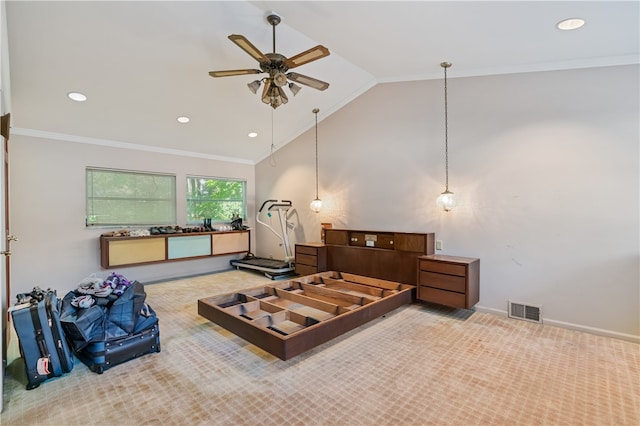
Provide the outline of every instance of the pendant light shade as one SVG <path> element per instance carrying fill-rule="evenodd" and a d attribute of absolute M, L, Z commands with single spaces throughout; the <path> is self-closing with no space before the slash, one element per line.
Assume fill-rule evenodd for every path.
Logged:
<path fill-rule="evenodd" d="M 322 208 L 322 200 L 319 199 L 319 198 L 315 198 L 310 204 L 310 207 L 314 212 L 319 213 Z"/>
<path fill-rule="evenodd" d="M 449 191 L 448 180 L 448 104 L 447 81 L 447 69 L 453 65 L 448 62 L 443 62 L 439 65 L 444 69 L 444 106 L 445 128 L 445 191 L 441 193 L 437 200 L 437 205 L 447 211 L 449 211 L 454 208 L 456 204 L 456 200 L 453 192 Z"/>
<path fill-rule="evenodd" d="M 310 204 L 311 210 L 317 213 L 321 210 L 322 206 L 322 202 L 319 198 L 318 193 L 318 122 L 317 115 L 320 109 L 316 108 L 311 111 L 315 114 L 315 163 L 316 181 L 315 179 L 316 187 L 316 195 L 314 200 Z"/>
<path fill-rule="evenodd" d="M 437 200 L 437 205 L 442 208 L 446 211 L 450 211 L 452 209 L 456 206 L 456 200 L 454 194 L 447 189 L 442 193 L 440 195 Z"/>

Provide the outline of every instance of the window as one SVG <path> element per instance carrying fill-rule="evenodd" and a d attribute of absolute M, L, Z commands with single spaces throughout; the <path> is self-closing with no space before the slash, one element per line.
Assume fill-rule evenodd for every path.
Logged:
<path fill-rule="evenodd" d="M 237 215 L 245 220 L 246 216 L 246 181 L 192 176 L 187 176 L 187 224 L 201 223 L 203 219 L 211 219 L 215 222 L 227 222 Z"/>
<path fill-rule="evenodd" d="M 176 223 L 176 175 L 106 169 L 86 168 L 86 226 L 129 226 L 170 225 Z"/>

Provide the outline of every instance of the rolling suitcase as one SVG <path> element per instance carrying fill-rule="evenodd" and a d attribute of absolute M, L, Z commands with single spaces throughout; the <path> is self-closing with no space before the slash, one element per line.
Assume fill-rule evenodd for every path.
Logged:
<path fill-rule="evenodd" d="M 76 352 L 76 356 L 95 373 L 101 374 L 105 371 L 114 366 L 150 353 L 160 352 L 160 348 L 159 325 L 157 316 L 150 306 L 146 305 L 135 326 L 134 331 L 130 335 L 92 342 Z"/>
<path fill-rule="evenodd" d="M 54 291 L 50 290 L 43 291 L 35 287 L 31 293 L 18 295 L 19 304 L 11 308 L 12 321 L 19 340 L 20 353 L 24 361 L 28 382 L 26 389 L 30 390 L 36 388 L 43 382 L 51 378 L 61 376 L 73 369 L 74 356 L 67 343 L 60 323 L 59 314 L 60 303 Z"/>

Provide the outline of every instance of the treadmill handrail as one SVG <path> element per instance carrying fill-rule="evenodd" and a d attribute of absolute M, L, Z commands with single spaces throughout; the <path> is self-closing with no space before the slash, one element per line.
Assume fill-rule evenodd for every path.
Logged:
<path fill-rule="evenodd" d="M 269 206 L 268 209 L 270 211 L 276 208 L 288 208 L 292 207 L 292 204 L 289 200 L 287 203 L 283 203 L 287 200 L 282 200 L 284 201 L 280 203 L 275 203 Z"/>
<path fill-rule="evenodd" d="M 271 199 L 269 200 L 264 201 L 258 212 L 261 212 L 266 204 L 270 202 L 277 202 L 278 200 Z"/>

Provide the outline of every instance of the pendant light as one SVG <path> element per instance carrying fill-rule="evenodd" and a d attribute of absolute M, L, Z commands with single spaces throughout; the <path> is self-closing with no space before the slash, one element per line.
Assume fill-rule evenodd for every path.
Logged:
<path fill-rule="evenodd" d="M 437 204 L 446 211 L 450 211 L 456 204 L 456 200 L 453 193 L 449 191 L 448 180 L 448 107 L 447 84 L 447 69 L 453 65 L 448 62 L 443 62 L 439 65 L 444 69 L 444 105 L 445 107 L 444 112 L 445 122 L 445 191 L 441 193 L 437 200 Z"/>
<path fill-rule="evenodd" d="M 318 193 L 318 122 L 317 115 L 320 109 L 316 108 L 311 111 L 315 114 L 315 162 L 316 182 L 315 180 L 316 186 L 316 195 L 314 200 L 310 204 L 310 209 L 317 213 L 321 210 L 322 206 L 322 202 L 319 198 Z"/>

